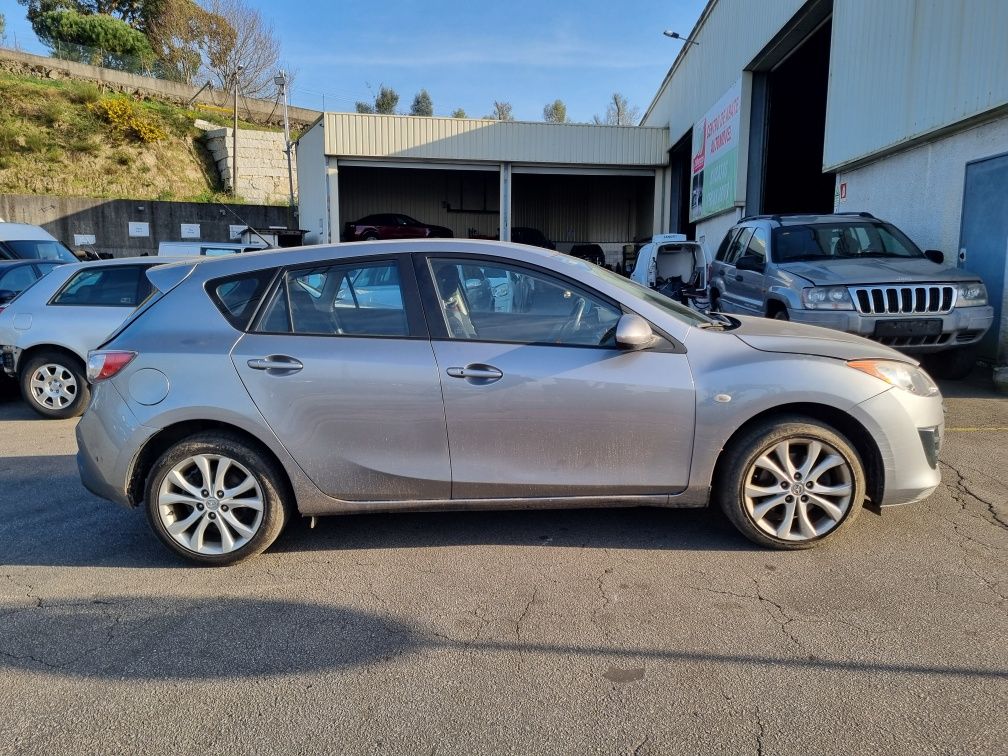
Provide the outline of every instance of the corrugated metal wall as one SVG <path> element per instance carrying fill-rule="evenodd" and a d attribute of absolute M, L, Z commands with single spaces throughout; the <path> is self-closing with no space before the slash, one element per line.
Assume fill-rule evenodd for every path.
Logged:
<path fill-rule="evenodd" d="M 671 139 L 674 143 L 694 125 L 738 79 L 742 71 L 788 22 L 807 0 L 717 0 L 705 10 L 707 15 L 695 37 L 696 45 L 690 45 L 673 75 L 659 92 L 644 121 L 643 126 L 668 126 Z M 679 43 L 669 39 L 669 58 L 679 53 Z M 881 5 L 890 0 L 874 0 Z"/>
<path fill-rule="evenodd" d="M 493 121 L 489 120 L 327 113 L 325 117 L 326 129 L 326 154 L 341 157 L 402 158 L 588 165 L 658 166 L 667 163 L 668 129 Z"/>
<path fill-rule="evenodd" d="M 1008 103 L 1008 0 L 835 0 L 824 162 L 826 169 L 833 169 Z"/>

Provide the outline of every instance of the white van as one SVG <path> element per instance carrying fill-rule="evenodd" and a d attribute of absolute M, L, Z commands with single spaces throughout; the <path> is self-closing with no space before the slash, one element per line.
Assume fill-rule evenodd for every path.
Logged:
<path fill-rule="evenodd" d="M 28 224 L 0 222 L 0 260 L 33 259 L 66 263 L 74 263 L 80 260 L 63 244 L 50 234 L 40 227 Z"/>
<path fill-rule="evenodd" d="M 688 240 L 684 234 L 663 234 L 654 236 L 651 241 L 640 249 L 636 264 L 630 278 L 640 284 L 653 289 L 702 313 L 709 309 L 708 274 L 707 262 L 703 248 L 698 242 Z"/>
<path fill-rule="evenodd" d="M 164 241 L 159 243 L 158 256 L 186 257 L 191 256 L 221 256 L 262 250 L 267 248 L 266 244 L 223 242 L 200 241 Z"/>

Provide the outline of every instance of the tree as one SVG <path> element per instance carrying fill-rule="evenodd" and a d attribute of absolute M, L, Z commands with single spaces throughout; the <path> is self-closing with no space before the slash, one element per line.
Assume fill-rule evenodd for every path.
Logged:
<path fill-rule="evenodd" d="M 357 113 L 368 114 L 375 114 L 375 109 L 373 104 L 363 101 L 356 101 L 355 108 Z"/>
<path fill-rule="evenodd" d="M 506 101 L 495 101 L 494 104 L 493 112 L 485 117 L 489 119 L 504 121 L 513 121 L 514 119 L 512 112 L 512 105 Z"/>
<path fill-rule="evenodd" d="M 464 119 L 468 117 L 465 110 L 462 108 L 458 108 L 452 112 L 451 117 L 456 118 Z"/>
<path fill-rule="evenodd" d="M 635 125 L 639 116 L 639 108 L 630 104 L 626 97 L 618 92 L 614 92 L 608 106 L 604 119 L 596 115 L 594 119 L 595 124 L 599 124 L 625 126 Z"/>
<path fill-rule="evenodd" d="M 281 66 L 280 57 L 280 45 L 271 24 L 263 20 L 259 11 L 246 4 L 243 0 L 210 0 L 206 9 L 209 14 L 220 18 L 223 22 L 218 30 L 220 36 L 212 38 L 216 49 L 203 63 L 212 81 L 221 88 L 229 89 L 237 78 L 239 93 L 244 96 L 255 97 L 274 94 L 275 90 L 274 77 Z M 226 35 L 224 22 L 233 30 L 233 40 Z"/>
<path fill-rule="evenodd" d="M 5 44 L 6 42 L 5 21 L 5 17 L 3 13 L 0 13 L 0 44 Z"/>
<path fill-rule="evenodd" d="M 378 93 L 375 98 L 374 107 L 375 112 L 379 114 L 393 115 L 400 99 L 399 95 L 391 88 L 380 85 Z"/>
<path fill-rule="evenodd" d="M 140 65 L 153 63 L 154 53 L 145 35 L 129 26 L 126 22 L 105 14 L 95 14 L 83 15 L 74 10 L 49 10 L 38 14 L 33 22 L 33 28 L 41 41 L 65 58 L 115 68 L 135 69 Z"/>
<path fill-rule="evenodd" d="M 416 116 L 425 116 L 429 117 L 434 115 L 432 99 L 426 89 L 421 89 L 419 93 L 415 96 L 410 109 L 410 114 Z"/>
<path fill-rule="evenodd" d="M 195 82 L 202 70 L 211 71 L 227 66 L 231 55 L 238 42 L 238 36 L 234 26 L 222 16 L 207 11 L 190 0 L 153 0 L 149 5 L 149 13 L 144 22 L 148 39 L 158 58 L 182 80 L 190 83 Z"/>
<path fill-rule="evenodd" d="M 555 101 L 546 105 L 543 110 L 543 118 L 545 122 L 562 124 L 568 122 L 566 107 L 562 100 L 556 99 Z"/>

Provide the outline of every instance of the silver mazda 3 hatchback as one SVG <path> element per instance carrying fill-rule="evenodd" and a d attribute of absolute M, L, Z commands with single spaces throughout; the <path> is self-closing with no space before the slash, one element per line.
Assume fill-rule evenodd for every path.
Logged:
<path fill-rule="evenodd" d="M 745 536 L 764 546 L 788 549 L 813 547 L 850 525 L 867 501 L 874 508 L 919 501 L 940 483 L 937 456 L 944 427 L 939 389 L 911 358 L 866 339 L 820 328 L 758 318 L 700 315 L 646 288 L 569 255 L 515 244 L 438 239 L 311 247 L 160 266 L 148 272 L 154 293 L 87 362 L 93 398 L 77 429 L 80 475 L 90 491 L 127 507 L 144 507 L 155 534 L 173 551 L 196 562 L 225 565 L 268 549 L 292 516 L 426 510 L 622 506 L 700 507 L 716 503 Z"/>

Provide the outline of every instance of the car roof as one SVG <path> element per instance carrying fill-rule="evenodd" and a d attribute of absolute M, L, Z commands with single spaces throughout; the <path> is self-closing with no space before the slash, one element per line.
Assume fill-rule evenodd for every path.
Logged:
<path fill-rule="evenodd" d="M 27 224 L 8 222 L 0 222 L 0 241 L 52 241 L 57 240 L 53 236 L 38 226 Z"/>
<path fill-rule="evenodd" d="M 886 222 L 866 212 L 846 212 L 844 213 L 820 214 L 801 214 L 797 213 L 791 214 L 756 215 L 742 218 L 739 223 L 743 223 L 762 220 L 775 222 L 782 226 L 795 225 L 805 225 L 834 224 L 840 222 Z"/>

